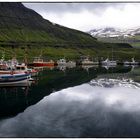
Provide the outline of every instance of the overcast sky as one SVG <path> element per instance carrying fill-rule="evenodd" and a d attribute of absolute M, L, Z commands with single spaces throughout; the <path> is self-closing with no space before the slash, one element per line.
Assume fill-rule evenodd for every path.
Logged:
<path fill-rule="evenodd" d="M 139 26 L 140 28 L 140 3 L 23 3 L 25 6 L 36 11 L 46 19 L 50 20 L 52 22 L 65 26 L 83 31 L 88 31 L 95 28 L 107 27 L 126 28 L 130 28 Z"/>

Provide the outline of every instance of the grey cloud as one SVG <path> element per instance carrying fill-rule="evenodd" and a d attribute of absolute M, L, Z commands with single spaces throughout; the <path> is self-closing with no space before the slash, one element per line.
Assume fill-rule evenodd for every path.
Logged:
<path fill-rule="evenodd" d="M 29 8 L 34 10 L 45 18 L 55 23 L 72 28 L 84 31 L 91 30 L 94 26 L 94 28 L 103 27 L 107 27 L 112 26 L 110 27 L 125 28 L 130 28 L 134 27 L 139 26 L 140 22 L 140 20 L 138 20 L 139 12 L 140 3 L 137 2 L 133 3 L 110 3 L 94 3 L 73 3 L 75 2 L 67 3 L 46 3 L 40 3 L 42 2 L 36 3 L 26 3 L 28 2 L 22 4 Z M 115 16 L 116 16 L 115 12 L 120 14 L 117 19 L 118 20 L 114 20 Z M 83 14 L 85 16 L 83 19 L 77 16 Z M 108 12 L 111 12 L 109 11 L 113 11 L 110 17 Z M 85 13 L 87 14 L 88 20 L 84 20 L 86 17 Z M 132 13 L 129 17 L 128 15 L 128 11 Z M 75 19 L 76 18 L 74 21 L 72 16 L 73 14 Z M 107 13 L 109 17 L 107 17 L 106 19 Z M 137 17 L 133 15 L 135 15 L 136 13 Z M 108 8 L 112 8 L 111 10 Z M 79 25 L 76 24 L 79 23 Z"/>
<path fill-rule="evenodd" d="M 116 8 L 123 9 L 123 7 L 128 3 L 23 3 L 26 7 L 30 8 L 38 12 L 39 13 L 45 12 L 50 13 L 55 13 L 72 12 L 79 12 L 83 10 L 91 11 L 97 14 L 99 14 L 103 12 L 105 12 L 103 11 L 110 7 Z"/>

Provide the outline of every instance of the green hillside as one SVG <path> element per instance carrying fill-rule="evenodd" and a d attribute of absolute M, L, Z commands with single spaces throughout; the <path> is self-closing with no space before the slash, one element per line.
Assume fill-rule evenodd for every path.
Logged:
<path fill-rule="evenodd" d="M 111 56 L 111 51 L 112 47 L 117 53 L 116 57 L 118 58 L 118 53 L 121 58 L 125 58 L 135 56 L 136 58 L 140 58 L 138 51 L 133 50 L 131 45 L 127 44 L 117 43 L 116 44 L 110 43 L 103 43 L 97 40 L 97 39 L 86 33 L 76 30 L 61 26 L 62 25 L 55 24 L 47 20 L 42 18 L 39 14 L 32 10 L 25 7 L 22 3 L 14 2 L 0 2 L 0 58 L 5 51 L 5 57 L 8 59 L 15 55 L 19 58 L 23 58 L 25 54 L 30 59 L 35 56 L 37 56 L 41 54 L 45 57 L 55 59 L 65 57 L 69 58 L 74 59 L 82 55 L 90 55 L 93 57 L 99 56 L 100 57 L 104 57 Z"/>
<path fill-rule="evenodd" d="M 120 43 L 125 43 L 129 44 L 133 47 L 139 49 L 140 49 L 140 35 L 133 35 L 135 36 L 130 36 L 125 38 L 123 37 L 101 37 L 103 38 L 99 37 L 98 40 L 98 41 L 105 42 Z"/>
<path fill-rule="evenodd" d="M 31 45 L 33 45 L 36 43 L 41 43 L 47 45 L 56 45 L 60 46 L 75 45 L 75 44 L 80 46 L 84 45 L 89 46 L 93 46 L 97 47 L 98 43 L 95 38 L 83 32 L 82 32 L 75 30 L 70 29 L 56 24 L 54 24 L 49 21 L 42 18 L 39 14 L 32 10 L 25 7 L 20 3 L 7 3 L 1 2 L 0 5 L 0 38 L 1 44 L 9 43 L 22 44 L 27 43 Z"/>

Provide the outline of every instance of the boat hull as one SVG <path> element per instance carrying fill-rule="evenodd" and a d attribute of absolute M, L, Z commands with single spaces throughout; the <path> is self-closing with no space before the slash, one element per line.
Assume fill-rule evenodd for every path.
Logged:
<path fill-rule="evenodd" d="M 104 66 L 116 66 L 117 64 L 117 62 L 115 61 L 103 61 L 102 64 Z"/>
<path fill-rule="evenodd" d="M 12 74 L 10 73 L 15 74 L 23 74 L 28 73 L 32 75 L 30 76 L 37 76 L 38 75 L 38 71 L 27 71 L 23 70 L 17 71 L 16 70 L 12 72 L 10 71 L 8 71 L 0 70 L 0 75 L 5 74 Z"/>
<path fill-rule="evenodd" d="M 24 87 L 26 85 L 27 87 L 29 80 L 28 79 L 25 79 L 16 81 L 4 82 L 0 82 L 0 86 L 5 86 L 16 85 L 19 84 L 17 85 L 21 84 L 24 84 Z"/>
<path fill-rule="evenodd" d="M 25 71 L 12 71 L 12 72 L 9 70 L 0 70 L 0 75 L 3 74 L 12 74 L 10 73 L 14 74 L 18 74 L 25 73 Z"/>
<path fill-rule="evenodd" d="M 13 75 L 9 74 L 2 74 L 4 75 L 0 75 L 0 85 L 5 84 L 10 84 L 15 83 L 13 84 L 17 83 L 24 82 L 27 80 L 27 81 L 31 78 L 30 74 L 11 74 Z"/>

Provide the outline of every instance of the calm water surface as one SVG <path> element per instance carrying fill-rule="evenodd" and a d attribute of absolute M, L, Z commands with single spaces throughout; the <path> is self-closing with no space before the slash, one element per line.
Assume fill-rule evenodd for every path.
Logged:
<path fill-rule="evenodd" d="M 140 137 L 140 71 L 140 67 L 120 67 L 112 68 L 90 67 L 84 67 L 68 68 L 63 67 L 59 68 L 45 69 L 40 71 L 38 76 L 34 78 L 36 80 L 32 83 L 29 83 L 29 85 L 16 85 L 13 87 L 0 87 L 0 137 Z"/>

